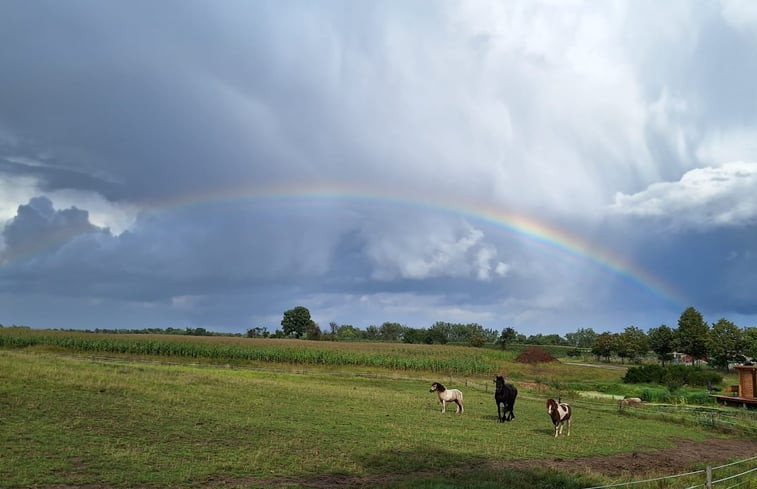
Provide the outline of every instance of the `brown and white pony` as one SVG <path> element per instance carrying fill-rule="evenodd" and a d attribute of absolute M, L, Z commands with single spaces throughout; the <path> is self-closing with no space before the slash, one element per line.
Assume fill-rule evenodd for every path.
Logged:
<path fill-rule="evenodd" d="M 571 420 L 572 410 L 569 404 L 556 401 L 553 399 L 548 399 L 546 402 L 547 412 L 551 418 L 555 429 L 555 437 L 562 433 L 564 424 L 567 424 L 568 430 L 567 436 L 570 436 Z"/>
<path fill-rule="evenodd" d="M 444 385 L 435 381 L 431 386 L 429 392 L 437 392 L 438 398 L 442 405 L 442 413 L 446 413 L 446 402 L 453 402 L 457 404 L 456 414 L 460 414 L 464 411 L 463 404 L 463 395 L 461 391 L 457 389 L 446 389 Z"/>

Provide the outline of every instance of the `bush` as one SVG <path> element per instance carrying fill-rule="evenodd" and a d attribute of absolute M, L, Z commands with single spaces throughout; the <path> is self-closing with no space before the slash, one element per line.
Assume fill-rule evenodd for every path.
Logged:
<path fill-rule="evenodd" d="M 688 381 L 688 385 L 706 386 L 712 384 L 720 384 L 723 380 L 723 376 L 715 371 L 703 369 L 699 368 L 689 372 Z"/>
<path fill-rule="evenodd" d="M 644 402 L 648 402 L 669 403 L 671 400 L 671 396 L 669 391 L 665 388 L 648 388 L 644 389 L 640 397 Z"/>
<path fill-rule="evenodd" d="M 715 398 L 711 396 L 706 392 L 698 392 L 696 393 L 691 393 L 686 396 L 687 402 L 693 404 L 705 405 L 712 404 L 716 404 Z"/>
<path fill-rule="evenodd" d="M 630 367 L 623 378 L 623 383 L 661 383 L 666 371 L 664 367 L 656 364 L 649 364 L 636 367 Z"/>
<path fill-rule="evenodd" d="M 623 383 L 656 383 L 670 386 L 672 391 L 684 385 L 706 386 L 710 384 L 716 384 L 721 383 L 723 379 L 722 375 L 715 371 L 697 366 L 674 365 L 665 367 L 655 364 L 649 364 L 636 367 L 630 367 L 623 378 Z"/>

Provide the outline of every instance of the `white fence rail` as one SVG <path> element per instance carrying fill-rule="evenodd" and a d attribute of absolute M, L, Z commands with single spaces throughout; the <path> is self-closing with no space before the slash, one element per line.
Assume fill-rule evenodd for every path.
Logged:
<path fill-rule="evenodd" d="M 686 487 L 685 489 L 696 489 L 700 488 L 711 489 L 750 489 L 753 487 L 757 488 L 757 466 L 744 470 L 740 472 L 722 477 L 718 479 L 714 479 L 714 473 L 719 470 L 753 461 L 757 461 L 757 456 L 756 456 L 714 467 L 708 466 L 705 469 L 662 477 L 634 481 L 614 483 L 606 485 L 594 486 L 584 489 L 605 489 L 625 487 L 633 488 L 645 484 L 657 482 L 656 487 L 676 487 L 671 485 L 662 486 L 662 481 L 677 479 L 685 477 L 691 477 L 700 476 L 701 483 Z"/>

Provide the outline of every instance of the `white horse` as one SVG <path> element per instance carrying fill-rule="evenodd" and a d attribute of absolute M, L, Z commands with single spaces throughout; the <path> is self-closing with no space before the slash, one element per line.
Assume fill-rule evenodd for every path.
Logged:
<path fill-rule="evenodd" d="M 430 392 L 437 392 L 440 401 L 442 405 L 442 413 L 446 413 L 446 402 L 453 402 L 457 404 L 456 414 L 460 414 L 464 411 L 463 404 L 463 395 L 461 391 L 457 389 L 446 389 L 444 385 L 437 382 L 431 384 Z"/>
<path fill-rule="evenodd" d="M 572 411 L 571 406 L 565 403 L 559 402 L 549 398 L 546 403 L 547 412 L 550 416 L 555 429 L 555 439 L 560 434 L 562 434 L 564 424 L 567 424 L 568 428 L 567 436 L 570 436 L 571 420 Z"/>

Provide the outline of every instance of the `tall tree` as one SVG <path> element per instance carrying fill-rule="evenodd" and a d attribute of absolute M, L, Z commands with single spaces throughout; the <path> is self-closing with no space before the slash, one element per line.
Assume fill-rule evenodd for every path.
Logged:
<path fill-rule="evenodd" d="M 379 330 L 379 334 L 382 340 L 391 341 L 395 341 L 399 340 L 403 333 L 406 328 L 399 323 L 391 322 L 385 322 L 380 326 Z"/>
<path fill-rule="evenodd" d="M 374 340 L 379 339 L 379 328 L 374 325 L 369 325 L 366 329 L 365 334 L 365 338 L 369 340 Z"/>
<path fill-rule="evenodd" d="M 647 334 L 650 347 L 664 366 L 666 361 L 672 361 L 675 342 L 675 331 L 670 328 L 667 325 L 663 324 L 658 327 L 650 329 Z"/>
<path fill-rule="evenodd" d="M 757 360 L 757 327 L 745 327 L 743 333 L 743 335 L 745 340 L 744 355 L 752 359 Z"/>
<path fill-rule="evenodd" d="M 575 333 L 566 333 L 565 338 L 566 342 L 572 346 L 579 348 L 590 348 L 597 336 L 597 333 L 591 328 L 579 328 Z"/>
<path fill-rule="evenodd" d="M 727 369 L 729 363 L 737 359 L 738 356 L 743 354 L 745 343 L 742 332 L 734 323 L 722 318 L 713 325 L 710 334 L 710 341 L 709 350 L 710 352 L 709 363 L 715 366 Z"/>
<path fill-rule="evenodd" d="M 624 355 L 632 360 L 636 360 L 645 355 L 649 350 L 649 342 L 647 336 L 640 328 L 633 326 L 628 326 L 619 336 L 619 351 L 622 346 L 622 352 L 626 354 Z"/>
<path fill-rule="evenodd" d="M 603 332 L 597 336 L 591 349 L 592 353 L 599 358 L 605 357 L 604 358 L 609 361 L 612 354 L 617 351 L 618 335 L 607 332 Z"/>
<path fill-rule="evenodd" d="M 681 315 L 678 321 L 677 340 L 678 349 L 682 352 L 688 354 L 691 358 L 693 363 L 698 359 L 705 357 L 708 353 L 709 335 L 709 325 L 705 322 L 701 313 L 692 307 L 688 307 Z"/>
<path fill-rule="evenodd" d="M 285 311 L 281 323 L 282 329 L 285 336 L 294 336 L 298 339 L 310 329 L 313 322 L 311 318 L 310 312 L 305 306 L 296 306 L 295 308 Z"/>
<path fill-rule="evenodd" d="M 515 340 L 517 336 L 517 332 L 511 327 L 507 327 L 502 330 L 501 333 L 495 343 L 503 350 L 505 350 L 507 345 Z"/>
<path fill-rule="evenodd" d="M 430 338 L 431 343 L 444 344 L 448 342 L 449 335 L 451 330 L 451 326 L 449 323 L 441 322 L 435 322 L 427 331 L 427 338 Z"/>
<path fill-rule="evenodd" d="M 319 326 L 316 322 L 311 320 L 306 327 L 305 334 L 305 339 L 315 340 L 319 340 L 322 336 L 322 332 Z"/>
<path fill-rule="evenodd" d="M 337 338 L 340 340 L 352 340 L 356 339 L 360 337 L 360 331 L 351 325 L 342 325 L 338 327 L 337 334 Z"/>

